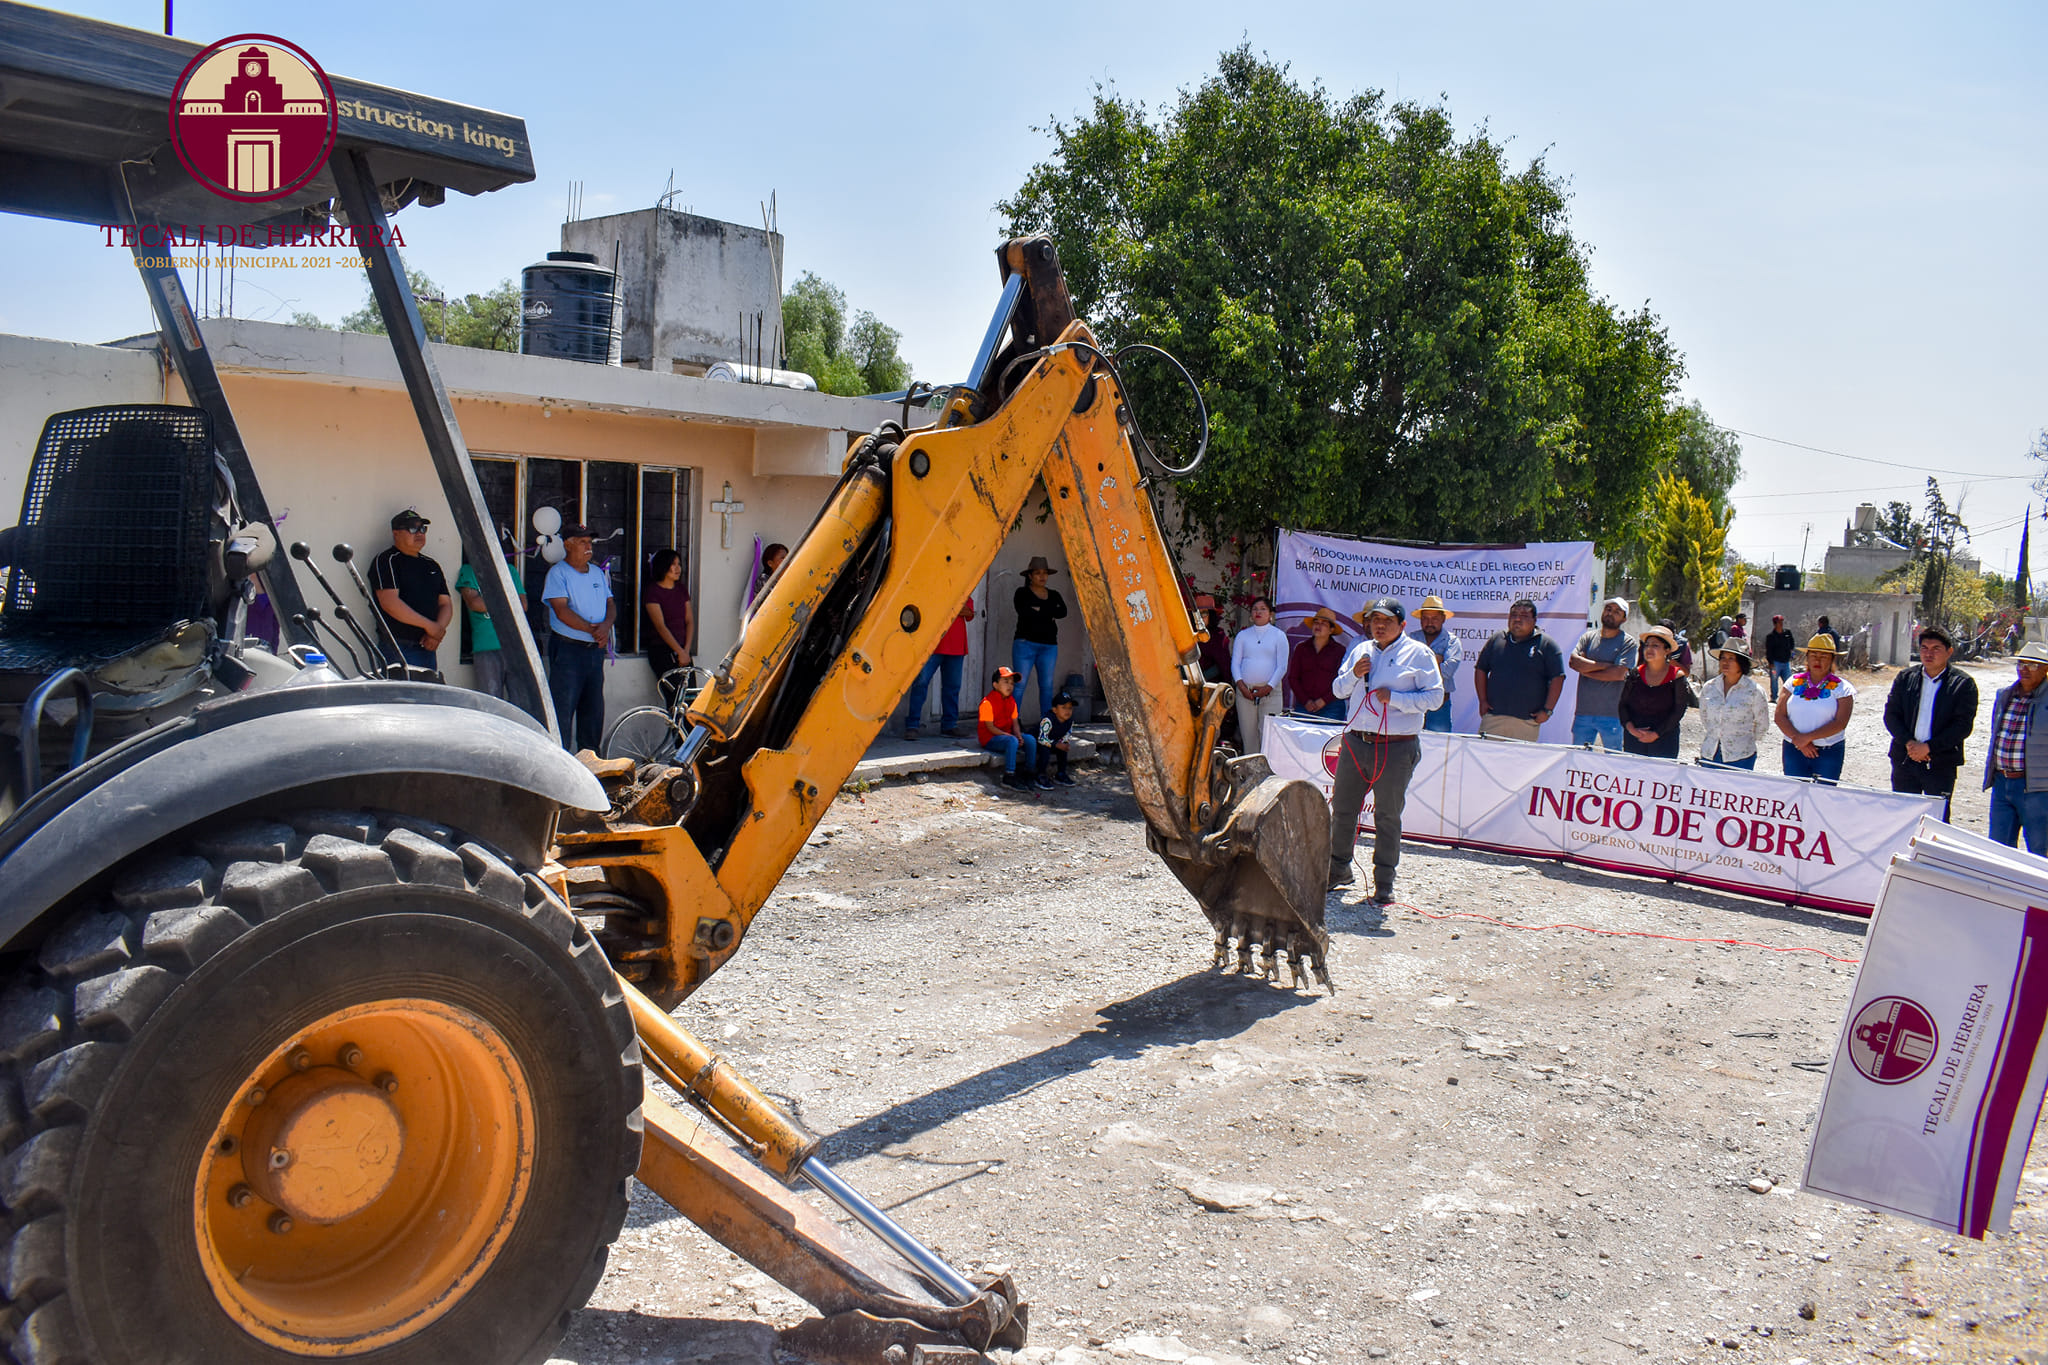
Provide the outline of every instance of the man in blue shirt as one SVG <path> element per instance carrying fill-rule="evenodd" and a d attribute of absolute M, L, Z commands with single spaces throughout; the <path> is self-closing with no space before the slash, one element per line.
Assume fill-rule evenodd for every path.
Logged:
<path fill-rule="evenodd" d="M 593 564 L 593 535 L 586 525 L 571 525 L 562 530 L 565 559 L 549 568 L 542 596 L 549 610 L 550 644 L 550 691 L 564 746 L 571 754 L 583 749 L 598 750 L 604 725 L 603 669 L 616 609 L 607 572 Z"/>

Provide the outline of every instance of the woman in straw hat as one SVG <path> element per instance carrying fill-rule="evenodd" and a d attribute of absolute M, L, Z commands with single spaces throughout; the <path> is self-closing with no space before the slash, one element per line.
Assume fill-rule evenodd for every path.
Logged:
<path fill-rule="evenodd" d="M 1684 670 L 1674 659 L 1676 643 L 1673 633 L 1660 625 L 1646 628 L 1638 638 L 1639 663 L 1624 681 L 1616 712 L 1624 728 L 1623 752 L 1676 759 L 1679 751 L 1681 722 L 1686 708 L 1698 704 Z"/>
<path fill-rule="evenodd" d="M 1719 674 L 1698 689 L 1703 732 L 1699 758 L 1706 765 L 1754 770 L 1759 748 L 1772 729 L 1771 708 L 1760 687 L 1751 677 L 1752 661 L 1746 638 L 1729 636 L 1714 654 Z"/>
<path fill-rule="evenodd" d="M 1055 676 L 1058 658 L 1058 621 L 1067 615 L 1067 606 L 1061 594 L 1047 586 L 1050 577 L 1055 571 L 1043 555 L 1031 558 L 1024 573 L 1025 582 L 1017 588 L 1013 599 L 1016 621 L 1011 667 L 1018 675 L 1014 690 L 1020 711 L 1025 692 L 1035 672 L 1037 678 L 1039 719 L 1049 712 L 1051 698 L 1059 689 Z"/>
<path fill-rule="evenodd" d="M 1853 710 L 1854 687 L 1835 673 L 1836 639 L 1830 634 L 1815 634 L 1807 644 L 1805 669 L 1791 677 L 1776 706 L 1775 723 L 1783 735 L 1782 760 L 1784 775 L 1832 784 L 1838 783 L 1843 768 L 1845 732 Z"/>
<path fill-rule="evenodd" d="M 1300 623 L 1310 630 L 1310 638 L 1294 645 L 1285 679 L 1292 710 L 1308 715 L 1336 719 L 1342 714 L 1334 695 L 1334 682 L 1346 652 L 1346 646 L 1337 639 L 1344 634 L 1339 616 L 1332 608 L 1324 606 Z"/>

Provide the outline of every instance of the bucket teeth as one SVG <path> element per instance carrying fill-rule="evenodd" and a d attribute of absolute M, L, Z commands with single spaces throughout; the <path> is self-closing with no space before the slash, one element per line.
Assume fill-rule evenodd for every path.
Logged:
<path fill-rule="evenodd" d="M 1279 977 L 1279 959 L 1280 946 L 1278 934 L 1270 932 L 1265 943 L 1262 966 L 1262 973 L 1265 980 L 1277 984 Z"/>
<path fill-rule="evenodd" d="M 1288 937 L 1287 952 L 1293 989 L 1301 989 L 1307 987 L 1309 982 L 1305 967 L 1305 955 L 1301 947 L 1299 934 L 1290 933 Z"/>
<path fill-rule="evenodd" d="M 1237 968 L 1239 973 L 1247 976 L 1256 975 L 1258 971 L 1256 958 L 1260 941 L 1266 929 L 1265 921 L 1253 916 L 1248 922 L 1246 932 L 1240 937 Z"/>
<path fill-rule="evenodd" d="M 1224 967 L 1228 961 L 1229 955 L 1229 936 L 1226 930 L 1218 928 L 1215 936 L 1212 966 L 1218 968 Z"/>

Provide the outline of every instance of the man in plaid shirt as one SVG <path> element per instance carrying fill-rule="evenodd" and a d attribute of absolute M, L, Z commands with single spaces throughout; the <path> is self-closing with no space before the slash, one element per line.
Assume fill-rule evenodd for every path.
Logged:
<path fill-rule="evenodd" d="M 2016 681 L 1998 692 L 1993 707 L 1992 741 L 1987 751 L 1984 786 L 1991 794 L 1989 833 L 1994 840 L 2015 847 L 2023 835 L 2029 853 L 2048 856 L 2048 686 L 2048 643 L 2032 642 L 2022 646 L 2015 658 Z"/>

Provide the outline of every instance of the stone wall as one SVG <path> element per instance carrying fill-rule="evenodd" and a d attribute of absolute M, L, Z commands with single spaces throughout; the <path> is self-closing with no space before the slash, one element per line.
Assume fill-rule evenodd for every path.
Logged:
<path fill-rule="evenodd" d="M 1915 646 L 1911 637 L 1916 619 L 1916 598 L 1909 594 L 1896 594 L 1775 590 L 1757 593 L 1747 606 L 1753 635 L 1759 637 L 1770 629 L 1773 614 L 1783 614 L 1802 647 L 1816 630 L 1819 616 L 1828 616 L 1835 630 L 1846 640 L 1868 629 L 1868 659 L 1872 664 L 1895 667 L 1909 663 Z"/>

